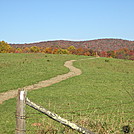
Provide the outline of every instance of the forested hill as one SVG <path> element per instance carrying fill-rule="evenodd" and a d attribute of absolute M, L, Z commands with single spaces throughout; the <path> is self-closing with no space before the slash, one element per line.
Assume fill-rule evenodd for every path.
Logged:
<path fill-rule="evenodd" d="M 21 48 L 35 46 L 42 47 L 46 47 L 63 48 L 68 48 L 68 47 L 73 45 L 74 46 L 77 48 L 86 48 L 91 49 L 97 51 L 106 51 L 117 50 L 122 48 L 126 48 L 132 50 L 134 50 L 134 41 L 131 41 L 119 39 L 95 39 L 97 40 L 81 41 L 68 41 L 64 40 L 48 41 L 40 42 L 24 44 L 9 44 L 13 47 L 17 48 Z"/>

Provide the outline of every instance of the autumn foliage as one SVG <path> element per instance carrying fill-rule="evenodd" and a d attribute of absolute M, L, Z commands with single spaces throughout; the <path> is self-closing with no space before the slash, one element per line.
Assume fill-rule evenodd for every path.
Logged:
<path fill-rule="evenodd" d="M 0 41 L 0 53 L 6 53 L 10 52 L 11 48 L 11 46 L 9 45 L 7 45 L 9 44 L 4 41 Z"/>
<path fill-rule="evenodd" d="M 100 49 L 96 50 L 95 48 L 95 50 L 91 49 L 88 47 L 76 47 L 72 45 L 68 46 L 70 47 L 65 48 L 65 46 L 63 47 L 55 46 L 55 47 L 53 46 L 49 47 L 37 46 L 33 46 L 25 45 L 22 47 L 15 47 L 3 41 L 0 41 L 0 53 L 39 53 L 56 54 L 70 54 L 79 55 L 92 56 L 96 56 L 112 58 L 125 59 L 134 60 L 134 50 L 131 50 L 127 48 L 121 48 L 116 50 L 102 51 Z"/>

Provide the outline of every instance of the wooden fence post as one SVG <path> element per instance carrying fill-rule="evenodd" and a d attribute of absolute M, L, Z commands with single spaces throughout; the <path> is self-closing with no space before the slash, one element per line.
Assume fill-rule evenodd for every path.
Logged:
<path fill-rule="evenodd" d="M 25 93 L 24 89 L 20 89 L 22 90 L 18 90 L 17 102 L 16 111 L 16 134 L 26 134 L 26 130 L 25 119 L 25 112 L 26 98 L 26 91 Z"/>

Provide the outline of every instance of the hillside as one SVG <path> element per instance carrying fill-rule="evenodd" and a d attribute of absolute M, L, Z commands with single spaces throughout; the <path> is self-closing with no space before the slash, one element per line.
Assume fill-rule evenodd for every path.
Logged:
<path fill-rule="evenodd" d="M 40 42 L 24 44 L 9 44 L 13 47 L 17 48 L 32 47 L 30 46 L 46 47 L 50 47 L 59 48 L 57 47 L 63 48 L 67 48 L 72 45 L 76 47 L 77 48 L 87 48 L 98 51 L 104 51 L 117 50 L 123 48 L 127 48 L 131 50 L 134 50 L 134 41 L 125 40 L 119 39 L 95 39 L 97 40 L 81 41 L 68 41 L 64 40 L 48 41 Z"/>
<path fill-rule="evenodd" d="M 45 81 L 57 76 L 68 73 L 69 70 L 63 66 L 65 61 L 74 59 L 75 61 L 72 65 L 82 71 L 81 75 L 77 76 L 61 81 L 50 86 L 40 88 L 39 90 L 33 90 L 27 92 L 27 97 L 32 101 L 59 115 L 64 118 L 69 120 L 94 132 L 100 134 L 122 134 L 122 128 L 125 124 L 130 126 L 130 134 L 134 134 L 133 128 L 134 124 L 134 115 L 133 117 L 134 109 L 134 103 L 133 99 L 134 95 L 133 89 L 134 73 L 133 65 L 134 67 L 134 62 L 129 60 L 121 60 L 110 58 L 95 58 L 86 56 L 70 55 L 59 55 L 39 53 L 32 53 L 28 54 L 22 53 L 18 54 L 10 53 L 5 54 L 1 52 L 0 56 L 1 58 L 0 63 L 1 67 L 0 71 L 1 87 L 1 92 L 10 91 L 14 89 L 21 88 L 32 84 L 36 84 L 41 81 Z M 26 134 L 42 134 L 46 133 L 51 134 L 63 134 L 61 133 L 70 134 L 78 134 L 77 132 L 70 129 L 52 120 L 43 114 L 37 112 L 30 107 L 26 106 L 25 110 L 26 114 Z M 13 134 L 15 131 L 15 126 L 16 122 L 15 118 L 16 112 L 16 98 L 13 98 L 4 102 L 0 106 L 0 134 Z M 36 88 L 37 85 L 32 87 Z"/>

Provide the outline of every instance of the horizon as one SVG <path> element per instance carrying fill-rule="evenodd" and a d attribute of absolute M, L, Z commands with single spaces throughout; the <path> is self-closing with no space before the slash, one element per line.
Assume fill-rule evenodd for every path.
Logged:
<path fill-rule="evenodd" d="M 9 43 L 29 43 L 45 41 L 60 40 L 78 41 L 82 41 L 100 39 L 110 38 L 127 40 L 134 41 L 134 17 L 132 17 L 134 13 L 134 0 L 114 0 L 110 1 L 104 0 L 93 0 L 95 1 L 87 0 L 70 0 L 66 1 L 58 0 L 57 1 L 51 0 L 47 1 L 41 0 L 35 1 L 37 0 L 22 0 L 24 1 L 13 0 L 11 1 L 5 0 L 1 2 L 0 15 L 2 19 L 0 23 L 0 41 L 3 40 Z"/>
<path fill-rule="evenodd" d="M 42 41 L 28 42 L 26 43 L 24 42 L 24 43 L 9 43 L 9 42 L 7 42 L 8 44 L 33 44 L 33 43 L 41 43 L 41 42 L 51 42 L 51 41 L 72 41 L 72 42 L 94 41 L 94 40 L 103 40 L 103 39 L 105 40 L 105 39 L 109 39 L 109 40 L 111 39 L 111 40 L 113 39 L 113 40 L 124 40 L 124 41 L 132 41 L 133 42 L 134 40 L 122 39 L 121 38 L 98 38 L 98 39 L 89 39 L 89 40 L 87 39 L 87 40 L 72 40 L 71 39 L 69 40 L 69 39 L 45 40 L 44 41 L 42 40 Z M 6 41 L 5 41 L 6 42 Z"/>

